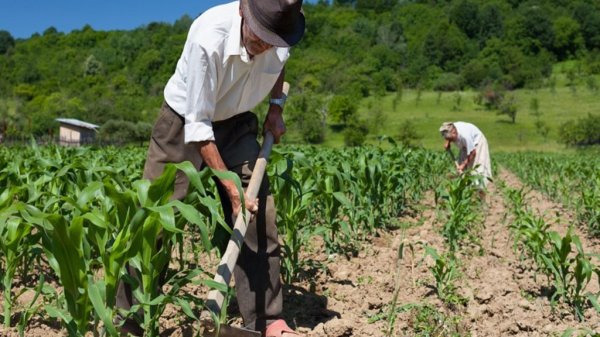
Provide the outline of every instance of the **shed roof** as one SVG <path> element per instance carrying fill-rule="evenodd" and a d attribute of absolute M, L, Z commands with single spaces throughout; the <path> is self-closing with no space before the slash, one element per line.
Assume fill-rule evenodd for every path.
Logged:
<path fill-rule="evenodd" d="M 70 118 L 57 118 L 56 121 L 66 124 L 80 127 L 95 130 L 99 128 L 99 126 L 94 124 Z"/>

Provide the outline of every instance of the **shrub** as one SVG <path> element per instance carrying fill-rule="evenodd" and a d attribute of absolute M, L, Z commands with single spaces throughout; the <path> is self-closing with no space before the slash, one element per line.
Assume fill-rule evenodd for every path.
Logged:
<path fill-rule="evenodd" d="M 600 115 L 595 115 L 589 114 L 587 117 L 578 119 L 577 121 L 571 120 L 562 124 L 559 130 L 560 140 L 567 145 L 576 146 L 587 146 L 600 144 L 600 133 L 597 131 L 600 130 Z"/>
<path fill-rule="evenodd" d="M 356 115 L 357 109 L 357 105 L 355 101 L 351 97 L 347 96 L 334 96 L 329 105 L 329 115 L 331 118 L 332 122 L 337 123 L 343 125 L 347 125 L 351 123 Z"/>
<path fill-rule="evenodd" d="M 400 126 L 399 133 L 397 138 L 401 144 L 410 147 L 416 146 L 416 142 L 424 137 L 416 131 L 414 124 L 411 120 L 405 120 Z"/>
<path fill-rule="evenodd" d="M 346 146 L 361 146 L 365 142 L 368 132 L 368 128 L 362 123 L 353 123 L 347 127 L 344 131 L 344 142 Z"/>
<path fill-rule="evenodd" d="M 463 79 L 461 76 L 454 73 L 443 73 L 435 80 L 433 85 L 433 89 L 439 91 L 455 91 L 463 89 Z"/>
<path fill-rule="evenodd" d="M 135 123 L 121 120 L 110 120 L 101 126 L 99 133 L 99 137 L 102 141 L 117 144 L 124 144 L 135 141 L 143 142 L 149 139 L 151 134 L 152 128 L 151 124 L 144 122 Z"/>
<path fill-rule="evenodd" d="M 488 85 L 483 88 L 475 98 L 475 103 L 483 106 L 487 110 L 494 110 L 500 107 L 504 97 L 504 93 L 502 89 L 498 88 L 495 86 Z"/>

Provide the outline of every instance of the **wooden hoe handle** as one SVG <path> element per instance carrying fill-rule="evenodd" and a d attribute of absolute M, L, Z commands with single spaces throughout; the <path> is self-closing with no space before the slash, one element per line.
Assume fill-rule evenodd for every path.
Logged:
<path fill-rule="evenodd" d="M 238 214 L 231 237 L 229 241 L 225 252 L 222 257 L 215 276 L 214 281 L 222 284 L 229 285 L 245 236 L 251 215 L 249 211 L 242 205 L 243 213 Z M 245 194 L 251 200 L 256 199 L 260 188 L 265 171 L 268 159 L 274 142 L 274 138 L 271 132 L 267 131 L 264 136 L 262 147 L 257 160 L 255 164 L 251 178 Z M 220 314 L 224 299 L 224 294 L 217 289 L 214 289 L 209 292 L 206 304 L 209 310 L 216 314 Z M 283 89 L 283 93 L 287 95 L 289 88 L 289 84 L 284 82 Z"/>

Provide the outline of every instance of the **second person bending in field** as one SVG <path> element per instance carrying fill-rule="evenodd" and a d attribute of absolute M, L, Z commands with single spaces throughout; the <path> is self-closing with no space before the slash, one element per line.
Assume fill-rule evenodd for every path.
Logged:
<path fill-rule="evenodd" d="M 439 130 L 445 140 L 444 147 L 448 151 L 452 143 L 456 145 L 460 151 L 458 161 L 455 163 L 457 171 L 461 174 L 467 169 L 474 168 L 474 172 L 479 178 L 476 182 L 481 193 L 484 197 L 484 191 L 488 181 L 492 179 L 492 170 L 487 139 L 481 131 L 474 124 L 463 122 L 444 122 Z"/>

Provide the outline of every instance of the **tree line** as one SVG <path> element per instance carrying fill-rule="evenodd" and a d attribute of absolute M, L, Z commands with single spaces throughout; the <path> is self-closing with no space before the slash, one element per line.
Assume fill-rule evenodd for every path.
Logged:
<path fill-rule="evenodd" d="M 304 4 L 307 26 L 305 37 L 293 50 L 287 69 L 288 80 L 294 83 L 294 99 L 288 110 L 290 122 L 303 130 L 302 139 L 308 142 L 322 142 L 324 124 L 347 126 L 358 124 L 353 113 L 360 98 L 395 93 L 400 96 L 403 89 L 451 91 L 465 89 L 510 90 L 543 86 L 551 74 L 553 63 L 578 59 L 585 74 L 600 74 L 600 3 L 592 0 L 494 0 L 490 1 L 478 0 L 335 0 Z M 89 26 L 65 34 L 51 27 L 26 39 L 14 39 L 8 31 L 0 31 L 0 131 L 5 136 L 18 135 L 53 136 L 57 129 L 54 118 L 69 117 L 112 127 L 122 121 L 144 130 L 154 119 L 161 103 L 163 87 L 174 69 L 193 18 L 184 16 L 173 23 L 154 22 L 130 31 L 98 31 Z"/>

